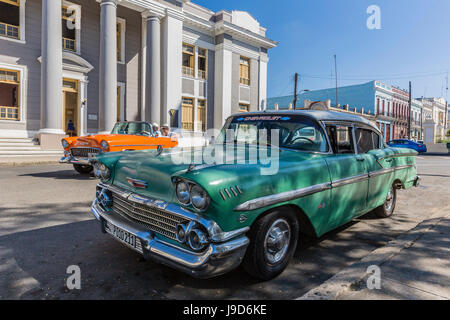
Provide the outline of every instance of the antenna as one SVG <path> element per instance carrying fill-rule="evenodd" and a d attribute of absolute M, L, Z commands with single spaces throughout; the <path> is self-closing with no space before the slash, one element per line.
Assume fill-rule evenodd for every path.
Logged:
<path fill-rule="evenodd" d="M 337 64 L 336 53 L 334 56 L 335 68 L 336 84 L 336 107 L 338 107 L 338 79 L 337 68 Z"/>

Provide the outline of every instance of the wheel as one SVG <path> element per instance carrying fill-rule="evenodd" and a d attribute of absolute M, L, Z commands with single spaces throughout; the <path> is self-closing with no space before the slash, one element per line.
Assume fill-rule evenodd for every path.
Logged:
<path fill-rule="evenodd" d="M 89 165 L 73 164 L 74 169 L 81 174 L 88 174 L 93 171 L 93 167 Z"/>
<path fill-rule="evenodd" d="M 393 184 L 390 188 L 385 200 L 384 204 L 378 207 L 374 210 L 377 216 L 381 218 L 386 218 L 390 217 L 393 213 L 395 208 L 396 202 L 396 189 L 394 185 Z"/>
<path fill-rule="evenodd" d="M 269 280 L 279 275 L 287 266 L 295 251 L 298 240 L 299 232 L 299 223 L 294 213 L 284 208 L 273 211 L 256 221 L 249 232 L 250 242 L 243 261 L 243 266 L 247 273 L 256 278 L 264 280 Z"/>

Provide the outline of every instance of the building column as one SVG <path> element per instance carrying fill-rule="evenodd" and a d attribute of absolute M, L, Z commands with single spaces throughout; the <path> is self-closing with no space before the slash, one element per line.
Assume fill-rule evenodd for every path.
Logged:
<path fill-rule="evenodd" d="M 42 52 L 41 71 L 41 128 L 39 132 L 41 145 L 46 135 L 64 135 L 62 120 L 62 42 L 62 27 L 61 2 L 52 0 L 42 0 L 42 39 L 41 48 Z"/>
<path fill-rule="evenodd" d="M 99 73 L 99 114 L 98 119 L 99 129 L 99 133 L 109 133 L 115 125 L 117 118 L 117 51 L 116 22 L 117 0 L 101 0 L 100 35 L 100 50 Z"/>
<path fill-rule="evenodd" d="M 267 109 L 267 65 L 269 60 L 266 53 L 260 53 L 259 64 L 259 103 L 258 110 L 263 110 Z"/>
<path fill-rule="evenodd" d="M 231 105 L 232 99 L 231 95 L 232 89 L 232 56 L 231 45 L 228 39 L 223 39 L 223 42 L 215 46 L 215 74 L 214 89 L 215 93 L 214 104 L 214 128 L 220 130 L 222 127 L 227 117 L 231 115 Z"/>
<path fill-rule="evenodd" d="M 172 9 L 168 9 L 166 18 L 164 19 L 162 27 L 163 31 L 162 62 L 162 70 L 161 79 L 162 85 L 161 110 L 161 114 L 160 118 L 161 124 L 166 123 L 170 123 L 169 110 L 178 110 L 178 119 L 181 119 L 181 113 L 182 79 L 182 44 L 183 40 L 182 35 L 184 15 L 180 12 Z"/>
<path fill-rule="evenodd" d="M 161 119 L 161 57 L 160 16 L 151 14 L 147 17 L 146 62 L 146 68 L 145 72 L 146 74 L 145 89 L 145 120 L 148 121 L 160 123 Z"/>

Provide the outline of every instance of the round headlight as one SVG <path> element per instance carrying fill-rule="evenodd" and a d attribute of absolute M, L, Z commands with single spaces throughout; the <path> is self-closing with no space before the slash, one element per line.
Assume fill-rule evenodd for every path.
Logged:
<path fill-rule="evenodd" d="M 69 144 L 66 140 L 62 139 L 62 142 L 61 140 L 63 148 L 65 149 L 70 146 L 69 145 Z"/>
<path fill-rule="evenodd" d="M 184 243 L 186 240 L 186 226 L 182 224 L 178 224 L 177 227 L 177 232 L 176 237 L 179 242 Z"/>
<path fill-rule="evenodd" d="M 190 200 L 189 187 L 187 183 L 183 181 L 179 181 L 176 185 L 176 194 L 179 201 L 184 204 L 188 204 Z"/>
<path fill-rule="evenodd" d="M 191 202 L 194 207 L 199 210 L 203 210 L 207 207 L 208 203 L 208 196 L 205 190 L 199 186 L 198 185 L 194 185 L 191 189 L 190 196 L 191 194 Z"/>
<path fill-rule="evenodd" d="M 107 142 L 103 140 L 101 143 L 101 146 L 103 150 L 108 151 L 109 149 L 109 144 Z"/>
<path fill-rule="evenodd" d="M 194 250 L 200 250 L 204 248 L 208 243 L 208 239 L 206 235 L 203 231 L 196 229 L 194 229 L 190 231 L 188 238 L 188 243 L 190 247 Z"/>

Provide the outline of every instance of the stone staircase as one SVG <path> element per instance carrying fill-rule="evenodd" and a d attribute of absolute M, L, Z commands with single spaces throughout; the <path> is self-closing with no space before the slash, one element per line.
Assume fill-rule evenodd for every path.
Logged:
<path fill-rule="evenodd" d="M 15 158 L 22 158 L 27 159 L 35 157 L 63 157 L 63 150 L 41 150 L 41 147 L 33 139 L 29 138 L 0 138 L 0 159 Z"/>

